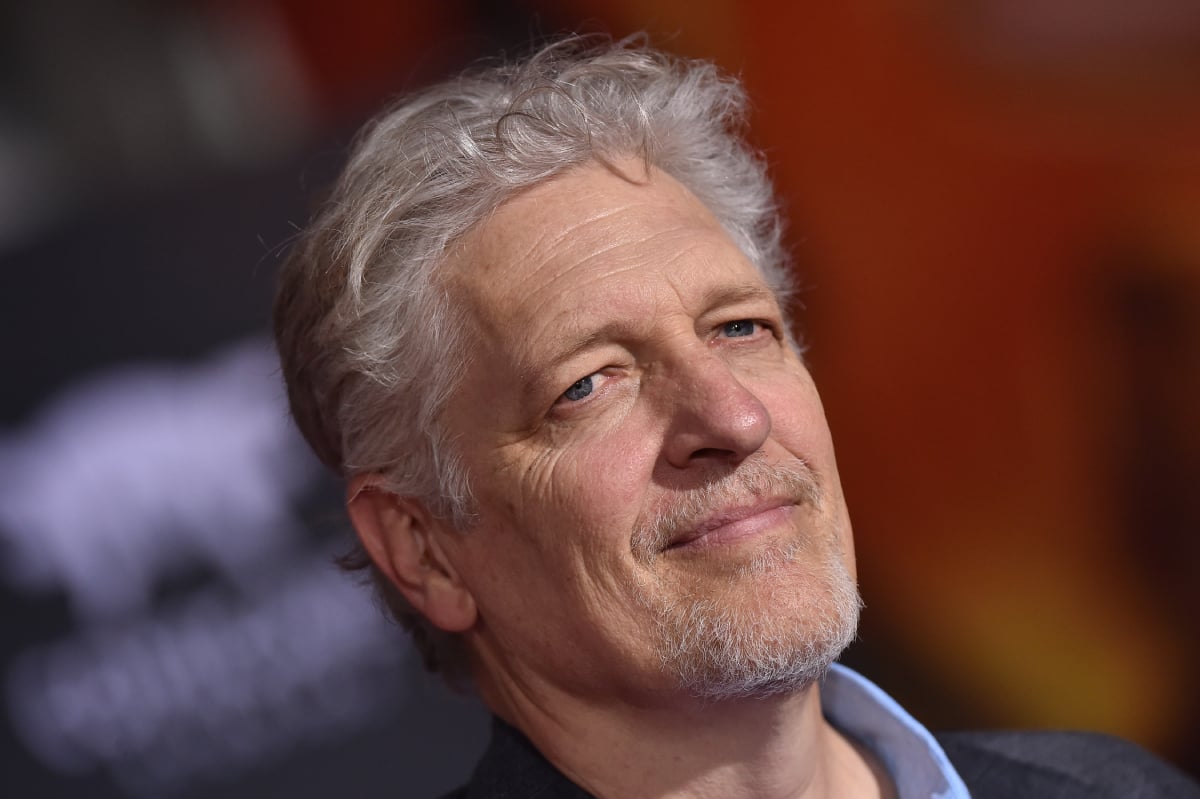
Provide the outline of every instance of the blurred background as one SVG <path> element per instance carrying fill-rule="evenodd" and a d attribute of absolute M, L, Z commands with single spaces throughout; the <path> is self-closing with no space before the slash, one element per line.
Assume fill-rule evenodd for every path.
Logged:
<path fill-rule="evenodd" d="M 273 274 L 289 239 L 337 171 L 354 130 L 389 98 L 537 37 L 564 31 L 649 32 L 660 47 L 716 61 L 744 78 L 754 102 L 753 129 L 786 201 L 803 293 L 799 320 L 834 433 L 855 525 L 866 611 L 860 640 L 847 657 L 932 727 L 1083 727 L 1123 734 L 1200 775 L 1200 173 L 1200 6 L 1191 0 L 842 0 L 838 3 L 759 0 L 443 0 L 424 2 L 43 0 L 0 5 L 0 319 L 5 369 L 0 404 L 1 771 L 7 796 L 178 797 L 430 796 L 462 782 L 486 740 L 486 715 L 424 674 L 406 641 L 328 561 L 347 541 L 338 485 L 320 472 L 288 423 L 267 333 Z"/>

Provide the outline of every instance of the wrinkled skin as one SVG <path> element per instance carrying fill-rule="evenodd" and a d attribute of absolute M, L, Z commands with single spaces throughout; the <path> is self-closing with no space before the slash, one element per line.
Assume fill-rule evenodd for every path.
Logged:
<path fill-rule="evenodd" d="M 649 708 L 688 700 L 664 648 L 664 619 L 719 608 L 728 624 L 763 634 L 777 647 L 808 647 L 830 624 L 854 625 L 832 608 L 831 593 L 853 591 L 854 551 L 827 424 L 812 378 L 786 335 L 780 307 L 764 280 L 703 205 L 670 177 L 628 161 L 619 164 L 626 178 L 597 165 L 577 169 L 513 198 L 456 246 L 442 275 L 452 300 L 466 313 L 471 351 L 466 377 L 442 417 L 470 477 L 478 518 L 470 530 L 441 539 L 456 587 L 470 595 L 444 625 L 466 633 L 482 689 L 492 708 L 511 719 L 571 702 L 623 704 Z M 698 513 L 654 539 L 644 524 L 702 486 L 724 482 L 749 464 L 798 464 L 813 475 L 815 496 L 773 487 L 755 495 L 727 488 Z"/>

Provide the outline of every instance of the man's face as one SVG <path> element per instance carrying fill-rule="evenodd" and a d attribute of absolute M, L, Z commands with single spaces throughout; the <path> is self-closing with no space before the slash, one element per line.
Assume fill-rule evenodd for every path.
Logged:
<path fill-rule="evenodd" d="M 471 479 L 479 523 L 448 542 L 453 559 L 480 612 L 469 637 L 487 685 L 647 703 L 681 693 L 708 698 L 787 691 L 811 681 L 852 637 L 858 613 L 851 536 L 826 422 L 812 379 L 787 339 L 778 303 L 763 279 L 704 206 L 669 176 L 623 162 L 634 183 L 593 164 L 516 196 L 458 245 L 444 273 L 449 293 L 467 318 L 471 345 L 466 375 L 442 419 Z"/>

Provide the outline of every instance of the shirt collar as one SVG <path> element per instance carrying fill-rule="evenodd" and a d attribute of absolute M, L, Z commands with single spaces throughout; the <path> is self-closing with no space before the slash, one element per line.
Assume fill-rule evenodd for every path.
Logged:
<path fill-rule="evenodd" d="M 968 790 L 941 747 L 930 732 L 879 687 L 849 668 L 835 663 L 821 685 L 820 692 L 823 714 L 833 726 L 868 749 L 880 760 L 895 783 L 900 799 L 971 799 Z"/>

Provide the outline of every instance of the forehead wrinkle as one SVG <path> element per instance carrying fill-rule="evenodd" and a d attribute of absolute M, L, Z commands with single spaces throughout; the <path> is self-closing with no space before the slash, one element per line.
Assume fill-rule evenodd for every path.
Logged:
<path fill-rule="evenodd" d="M 584 221 L 573 223 L 562 229 L 548 231 L 541 225 L 533 241 L 523 242 L 521 234 L 502 229 L 493 234 L 485 230 L 472 248 L 464 248 L 459 264 L 466 266 L 473 261 L 478 265 L 472 269 L 458 268 L 454 280 L 472 299 L 474 308 L 480 316 L 491 317 L 489 328 L 494 332 L 497 323 L 503 323 L 503 316 L 521 316 L 519 309 L 528 304 L 530 298 L 552 289 L 557 280 L 631 242 L 610 242 L 611 236 L 591 238 L 604 241 L 604 245 L 580 257 L 576 255 L 569 240 L 578 238 L 579 231 L 607 214 L 602 214 Z M 622 264 L 620 270 L 632 269 L 636 264 Z M 508 308 L 509 314 L 495 314 L 502 308 Z M 605 273 L 589 279 L 601 279 L 611 273 Z"/>
<path fill-rule="evenodd" d="M 552 181 L 544 186 L 535 188 L 533 195 L 520 196 L 501 206 L 474 232 L 475 246 L 487 251 L 504 253 L 510 263 L 550 263 L 557 259 L 562 249 L 565 241 L 584 239 L 583 232 L 586 228 L 624 214 L 642 204 L 633 200 L 591 212 L 584 216 L 574 219 L 563 227 L 552 215 L 561 210 L 564 205 L 574 205 L 578 192 L 566 191 L 564 197 L 555 192 L 545 199 L 535 192 L 552 190 L 557 184 Z M 606 236 L 593 238 L 609 239 L 611 235 Z M 528 234 L 531 230 L 534 234 L 531 239 Z"/>
<path fill-rule="evenodd" d="M 632 204 L 624 208 L 598 214 L 553 233 L 543 233 L 525 250 L 523 262 L 529 265 L 513 284 L 507 294 L 531 298 L 538 292 L 550 289 L 556 281 L 569 274 L 592 269 L 597 262 L 611 261 L 611 267 L 596 269 L 594 274 L 585 274 L 584 287 L 640 267 L 648 254 L 646 250 L 658 246 L 661 240 L 683 237 L 689 244 L 672 249 L 667 261 L 672 261 L 685 256 L 696 247 L 688 233 L 699 226 L 686 224 L 664 231 L 656 231 L 649 235 L 638 235 L 636 219 L 621 225 L 619 229 L 605 228 L 597 235 L 587 236 L 587 229 L 633 208 Z M 522 291 L 521 287 L 533 281 L 537 284 L 530 290 Z M 545 275 L 545 270 L 556 267 L 551 275 Z"/>
<path fill-rule="evenodd" d="M 661 305 L 661 298 L 655 299 L 657 292 L 653 284 L 640 279 L 612 282 L 613 278 L 642 269 L 646 255 L 644 248 L 660 239 L 673 239 L 684 234 L 684 230 L 672 230 L 657 233 L 634 242 L 615 242 L 569 265 L 560 275 L 586 268 L 594 261 L 605 259 L 610 262 L 602 269 L 591 269 L 584 276 L 579 284 L 572 287 L 572 294 L 598 286 L 602 289 L 593 295 L 593 304 L 603 307 L 618 305 L 627 307 L 644 304 L 643 299 L 656 306 Z M 716 260 L 708 255 L 696 255 L 710 249 L 709 242 L 686 235 L 684 245 L 670 247 L 667 255 L 656 260 L 666 266 L 691 258 L 712 261 Z M 580 316 L 581 303 L 572 303 L 561 308 L 549 318 L 548 323 L 566 328 Z M 537 290 L 522 294 L 535 302 Z M 552 286 L 548 283 L 541 288 L 548 289 Z M 623 250 L 629 250 L 628 254 L 619 253 Z M 678 288 L 672 286 L 678 296 Z M 607 323 L 604 328 L 613 327 Z"/>
<path fill-rule="evenodd" d="M 545 230 L 537 238 L 530 248 L 528 255 L 533 256 L 540 248 L 547 251 L 544 260 L 552 260 L 565 239 L 578 237 L 581 231 L 607 221 L 614 217 L 621 217 L 641 204 L 630 201 L 617 206 L 598 210 L 587 216 L 576 220 L 564 227 L 552 233 Z M 629 227 L 629 223 L 624 223 L 622 228 Z"/>
<path fill-rule="evenodd" d="M 587 321 L 580 321 L 580 304 L 573 303 L 560 308 L 543 321 L 537 314 L 521 314 L 521 318 L 534 322 L 539 328 L 523 341 L 527 346 L 519 348 L 520 375 L 527 390 L 534 391 L 537 374 L 552 371 L 579 354 L 594 347 L 628 338 L 660 316 L 664 299 L 655 287 L 640 280 L 611 282 L 611 278 L 640 269 L 644 252 L 639 246 L 661 239 L 673 239 L 687 232 L 681 229 L 661 232 L 636 242 L 616 243 L 573 264 L 565 272 L 587 266 L 589 262 L 608 257 L 613 262 L 605 268 L 588 273 L 580 284 L 572 286 L 572 293 L 587 290 L 597 285 L 609 284 L 594 295 L 594 303 L 601 307 L 618 307 L 642 310 L 616 319 L 603 319 L 599 327 L 590 327 Z M 660 263 L 666 266 L 688 259 L 702 259 L 707 263 L 718 263 L 719 257 L 706 237 L 687 236 L 684 246 L 672 247 Z M 699 300 L 698 312 L 722 303 L 731 304 L 740 299 L 755 297 L 774 298 L 768 287 L 745 283 L 726 292 L 718 288 L 709 290 Z M 668 274 L 665 287 L 674 294 L 679 305 L 686 309 L 697 298 L 685 298 L 684 291 Z M 537 302 L 537 293 L 548 285 L 523 294 L 527 303 L 544 308 L 547 304 Z M 546 339 L 552 341 L 552 352 L 535 352 L 539 342 Z M 612 253 L 628 247 L 638 248 L 627 257 L 612 258 Z M 552 336 L 542 336 L 545 330 L 554 331 Z"/>
<path fill-rule="evenodd" d="M 549 306 L 544 294 L 551 293 L 550 302 L 563 293 L 555 290 L 556 282 L 568 275 L 581 275 L 570 287 L 572 296 L 599 288 L 591 297 L 593 305 L 607 306 L 616 301 L 630 299 L 653 293 L 652 288 L 640 279 L 624 281 L 614 280 L 627 273 L 636 272 L 643 267 L 648 257 L 666 265 L 694 256 L 696 252 L 707 248 L 706 242 L 689 235 L 687 230 L 681 228 L 656 233 L 636 240 L 612 241 L 580 257 L 554 253 L 530 266 L 505 291 L 505 295 L 520 298 L 519 302 L 508 304 L 512 311 L 507 315 L 527 321 L 542 318 L 526 311 L 530 307 L 543 309 Z M 564 319 L 570 321 L 579 317 L 581 309 L 586 309 L 589 303 L 573 301 L 555 312 L 546 322 L 546 326 L 562 325 Z M 677 238 L 685 240 L 680 246 L 658 247 L 660 239 L 670 241 Z M 668 253 L 662 257 L 647 251 L 648 247 Z M 546 276 L 543 272 L 560 262 L 553 275 Z"/>
<path fill-rule="evenodd" d="M 686 259 L 695 257 L 697 253 L 710 249 L 710 243 L 703 238 L 695 236 L 691 227 L 681 225 L 680 227 L 654 233 L 634 240 L 611 241 L 581 257 L 572 260 L 545 285 L 549 288 L 550 282 L 576 270 L 589 269 L 581 286 L 586 287 L 606 281 L 623 273 L 642 269 L 650 259 L 664 267 Z M 609 260 L 611 264 L 605 268 L 590 269 L 596 261 Z M 711 262 L 713 258 L 704 255 L 704 260 Z M 636 285 L 645 285 L 643 281 L 637 280 Z M 676 239 L 682 240 L 679 244 L 675 244 Z M 620 287 L 612 290 L 619 293 Z"/>

